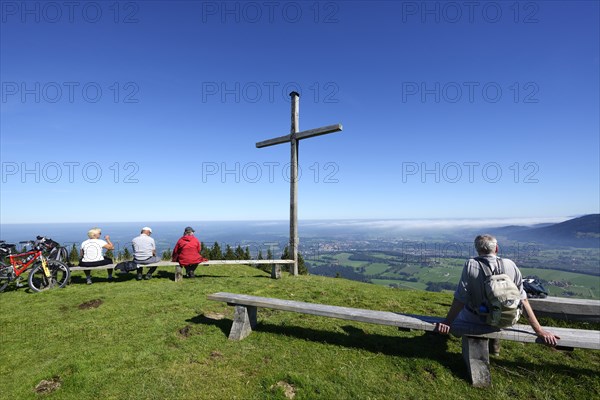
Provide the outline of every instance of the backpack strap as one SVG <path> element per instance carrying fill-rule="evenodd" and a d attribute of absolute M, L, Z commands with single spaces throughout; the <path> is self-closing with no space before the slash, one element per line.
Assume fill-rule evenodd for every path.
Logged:
<path fill-rule="evenodd" d="M 497 272 L 499 274 L 504 274 L 505 272 L 504 264 L 502 258 L 498 257 L 497 258 L 498 267 Z"/>
<path fill-rule="evenodd" d="M 493 272 L 490 267 L 486 262 L 485 263 L 481 257 L 475 257 L 474 260 L 477 261 L 480 266 L 486 277 L 487 278 L 493 275 Z"/>
<path fill-rule="evenodd" d="M 493 275 L 503 274 L 504 272 L 504 265 L 501 258 L 500 257 L 496 257 L 498 267 L 497 268 L 495 272 L 495 274 L 492 270 L 490 265 L 480 257 L 476 257 L 473 259 L 478 262 L 487 278 Z"/>

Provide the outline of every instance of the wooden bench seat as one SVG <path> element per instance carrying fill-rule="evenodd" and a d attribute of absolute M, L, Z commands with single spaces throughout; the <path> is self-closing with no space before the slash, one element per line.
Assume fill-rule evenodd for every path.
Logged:
<path fill-rule="evenodd" d="M 248 336 L 257 325 L 257 308 L 266 308 L 375 324 L 395 326 L 402 329 L 434 331 L 436 322 L 441 322 L 444 318 L 437 317 L 403 314 L 386 311 L 378 311 L 270 298 L 239 294 L 221 292 L 208 295 L 209 300 L 225 302 L 229 305 L 235 307 L 233 324 L 229 336 L 229 340 L 241 340 Z M 463 337 L 463 357 L 467 365 L 474 386 L 483 387 L 491 385 L 491 377 L 489 369 L 489 353 L 488 342 L 489 338 L 534 343 L 542 343 L 529 325 L 516 325 L 510 328 L 497 330 L 491 327 L 475 327 L 471 325 L 463 325 L 453 324 L 451 333 Z M 558 345 L 564 348 L 583 348 L 600 350 L 600 331 L 584 330 L 550 327 L 545 329 L 561 337 Z"/>
<path fill-rule="evenodd" d="M 294 260 L 211 260 L 198 264 L 201 265 L 245 265 L 268 264 L 272 264 L 271 278 L 278 279 L 281 277 L 281 265 L 288 264 L 293 264 Z M 101 270 L 114 269 L 117 264 L 109 264 L 104 266 L 94 267 L 80 267 L 78 266 L 69 268 L 72 271 L 95 270 Z M 178 266 L 180 263 L 168 261 L 159 261 L 161 262 L 150 264 L 139 264 L 139 267 L 151 267 Z"/>
<path fill-rule="evenodd" d="M 548 297 L 544 298 L 530 298 L 529 301 L 536 315 L 539 316 L 571 321 L 575 321 L 592 322 L 596 323 L 600 322 L 600 301 L 589 299 L 578 299 L 559 297 Z"/>

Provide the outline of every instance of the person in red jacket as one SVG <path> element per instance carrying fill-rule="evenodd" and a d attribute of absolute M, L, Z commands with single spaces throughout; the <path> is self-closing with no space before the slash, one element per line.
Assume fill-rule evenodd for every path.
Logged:
<path fill-rule="evenodd" d="M 179 263 L 176 273 L 176 281 L 180 280 L 183 266 L 186 271 L 186 276 L 189 278 L 195 278 L 195 271 L 199 263 L 206 261 L 207 260 L 200 255 L 201 247 L 201 243 L 194 235 L 195 230 L 191 227 L 186 227 L 183 235 L 177 242 L 173 251 L 172 261 Z"/>

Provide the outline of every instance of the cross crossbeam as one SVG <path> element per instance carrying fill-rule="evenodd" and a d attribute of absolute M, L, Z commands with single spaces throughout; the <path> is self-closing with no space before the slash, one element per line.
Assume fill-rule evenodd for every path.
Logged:
<path fill-rule="evenodd" d="M 322 135 L 342 131 L 343 128 L 341 124 L 336 124 L 318 128 L 312 129 L 296 133 L 296 140 L 299 140 Z M 291 134 L 270 139 L 266 140 L 256 143 L 256 148 L 262 148 L 284 143 L 290 142 L 292 138 Z"/>

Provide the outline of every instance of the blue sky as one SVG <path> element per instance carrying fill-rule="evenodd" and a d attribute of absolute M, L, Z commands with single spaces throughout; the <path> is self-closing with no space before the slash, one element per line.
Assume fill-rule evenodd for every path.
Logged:
<path fill-rule="evenodd" d="M 356 1 L 236 2 L 198 1 L 79 2 L 71 9 L 62 2 L 1 2 L 0 73 L 2 88 L 0 107 L 1 223 L 285 219 L 289 217 L 288 144 L 256 149 L 255 142 L 289 133 L 289 90 L 300 90 L 300 130 L 342 122 L 343 132 L 300 141 L 299 218 L 304 219 L 363 218 L 549 218 L 600 212 L 599 141 L 600 9 L 597 1 L 479 2 L 470 9 L 469 2 Z"/>

